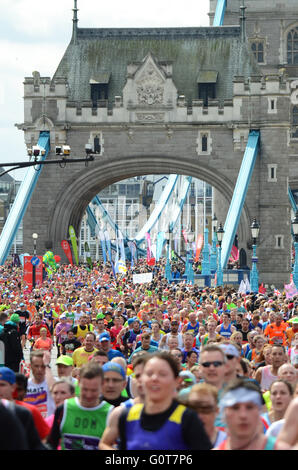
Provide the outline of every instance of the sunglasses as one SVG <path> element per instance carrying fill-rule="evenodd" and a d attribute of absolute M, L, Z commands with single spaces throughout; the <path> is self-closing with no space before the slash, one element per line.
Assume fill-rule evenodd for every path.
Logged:
<path fill-rule="evenodd" d="M 235 356 L 231 355 L 226 355 L 227 359 L 230 360 L 234 359 Z"/>
<path fill-rule="evenodd" d="M 218 367 L 222 366 L 224 363 L 221 361 L 211 361 L 209 362 L 205 362 L 201 364 L 204 368 L 208 368 L 212 365 L 217 368 Z"/>

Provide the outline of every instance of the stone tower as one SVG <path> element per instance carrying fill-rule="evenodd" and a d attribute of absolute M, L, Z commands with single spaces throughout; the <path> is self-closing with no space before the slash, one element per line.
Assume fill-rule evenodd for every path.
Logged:
<path fill-rule="evenodd" d="M 49 130 L 51 138 L 51 152 L 49 158 L 55 158 L 55 145 L 70 144 L 73 156 L 82 156 L 86 143 L 96 146 L 100 141 L 100 152 L 88 167 L 80 164 L 59 168 L 48 166 L 43 169 L 24 220 L 24 249 L 28 251 L 31 241 L 32 227 L 39 227 L 40 251 L 50 249 L 64 257 L 60 245 L 62 239 L 67 238 L 69 224 L 73 225 L 78 232 L 84 211 L 91 200 L 100 190 L 114 182 L 133 176 L 149 174 L 185 174 L 206 181 L 216 189 L 216 215 L 223 222 L 231 199 L 250 129 L 259 129 L 261 136 L 261 146 L 238 229 L 239 247 L 247 253 L 249 263 L 250 222 L 255 216 L 261 223 L 258 257 L 261 281 L 280 286 L 289 280 L 291 239 L 290 226 L 290 206 L 287 192 L 289 177 L 291 186 L 295 178 L 295 153 L 297 149 L 294 126 L 296 87 L 293 64 L 286 64 L 287 32 L 295 28 L 294 17 L 298 18 L 298 9 L 294 1 L 282 2 L 284 17 L 278 18 L 278 2 L 273 1 L 272 15 L 257 12 L 251 7 L 267 3 L 254 0 L 246 1 L 245 20 L 239 21 L 241 1 L 229 0 L 224 27 L 182 28 L 78 28 L 77 1 L 74 8 L 73 36 L 53 77 L 40 77 L 38 73 L 24 80 L 25 119 L 18 127 L 24 130 L 26 145 L 36 144 L 40 130 Z M 263 40 L 265 63 L 259 61 L 261 48 L 252 47 L 253 41 Z M 280 40 L 279 52 L 270 46 L 271 34 L 274 41 Z M 216 2 L 210 1 L 211 25 Z M 276 32 L 270 31 L 276 15 Z M 285 59 L 277 64 L 277 57 Z M 246 35 L 243 39 L 244 24 Z"/>

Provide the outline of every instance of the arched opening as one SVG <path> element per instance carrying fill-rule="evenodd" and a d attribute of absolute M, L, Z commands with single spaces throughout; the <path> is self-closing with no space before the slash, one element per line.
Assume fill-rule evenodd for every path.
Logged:
<path fill-rule="evenodd" d="M 191 176 L 207 183 L 218 191 L 228 206 L 232 198 L 234 185 L 226 176 L 219 171 L 215 172 L 206 166 L 196 164 L 192 161 L 175 157 L 153 155 L 139 158 L 136 166 L 137 157 L 127 157 L 112 161 L 101 161 L 101 164 L 91 167 L 83 173 L 77 174 L 69 178 L 62 191 L 57 195 L 55 204 L 49 222 L 48 240 L 52 240 L 54 250 L 59 248 L 61 240 L 68 236 L 69 225 L 73 225 L 78 233 L 84 212 L 92 199 L 103 189 L 124 179 L 137 176 L 174 174 Z M 251 218 L 247 207 L 245 204 L 238 229 L 238 238 L 241 243 L 249 232 L 250 220 Z M 218 220 L 224 224 L 225 220 L 220 219 L 220 214 L 217 214 Z"/>

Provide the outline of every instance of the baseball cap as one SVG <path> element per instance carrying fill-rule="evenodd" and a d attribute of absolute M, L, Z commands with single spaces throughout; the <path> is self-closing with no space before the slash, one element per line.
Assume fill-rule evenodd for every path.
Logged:
<path fill-rule="evenodd" d="M 134 323 L 135 319 L 134 321 L 134 318 L 129 318 L 127 322 L 129 326 L 130 325 L 133 323 Z"/>
<path fill-rule="evenodd" d="M 124 380 L 126 377 L 126 375 L 124 370 L 122 366 L 119 364 L 115 362 L 110 362 L 112 361 L 105 363 L 102 368 L 103 372 L 105 373 L 110 371 L 119 373 L 123 378 Z"/>
<path fill-rule="evenodd" d="M 111 339 L 109 334 L 107 333 L 101 333 L 99 337 L 99 342 L 106 341 L 110 341 L 110 339 Z"/>
<path fill-rule="evenodd" d="M 67 318 L 65 314 L 61 314 L 60 317 L 60 319 L 66 319 Z"/>
<path fill-rule="evenodd" d="M 196 382 L 196 378 L 194 374 L 193 374 L 189 371 L 181 371 L 178 376 L 182 378 L 184 382 L 187 382 L 195 384 Z"/>
<path fill-rule="evenodd" d="M 239 352 L 237 348 L 232 344 L 220 344 L 220 347 L 224 352 L 227 356 L 230 355 L 235 357 L 239 357 Z"/>
<path fill-rule="evenodd" d="M 16 383 L 16 376 L 14 372 L 14 371 L 9 368 L 4 366 L 5 367 L 0 367 L 0 380 L 10 383 L 12 385 Z"/>
<path fill-rule="evenodd" d="M 56 365 L 61 364 L 67 366 L 73 366 L 73 360 L 70 356 L 62 355 L 58 357 L 56 361 Z"/>
<path fill-rule="evenodd" d="M 22 307 L 26 305 L 24 303 L 20 303 L 19 306 Z"/>
<path fill-rule="evenodd" d="M 10 316 L 10 321 L 15 322 L 13 323 L 18 323 L 20 322 L 20 318 L 18 314 L 15 313 Z"/>
<path fill-rule="evenodd" d="M 96 319 L 104 319 L 105 317 L 106 316 L 102 313 L 98 313 L 96 317 Z"/>

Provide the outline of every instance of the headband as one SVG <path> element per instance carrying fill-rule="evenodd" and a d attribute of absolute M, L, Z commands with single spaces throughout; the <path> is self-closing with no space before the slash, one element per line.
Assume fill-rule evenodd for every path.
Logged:
<path fill-rule="evenodd" d="M 241 403 L 252 402 L 260 408 L 263 406 L 262 400 L 259 392 L 253 390 L 249 390 L 245 387 L 241 387 L 236 389 L 228 391 L 220 400 L 220 410 L 223 411 L 227 407 L 233 406 L 237 403 Z"/>

